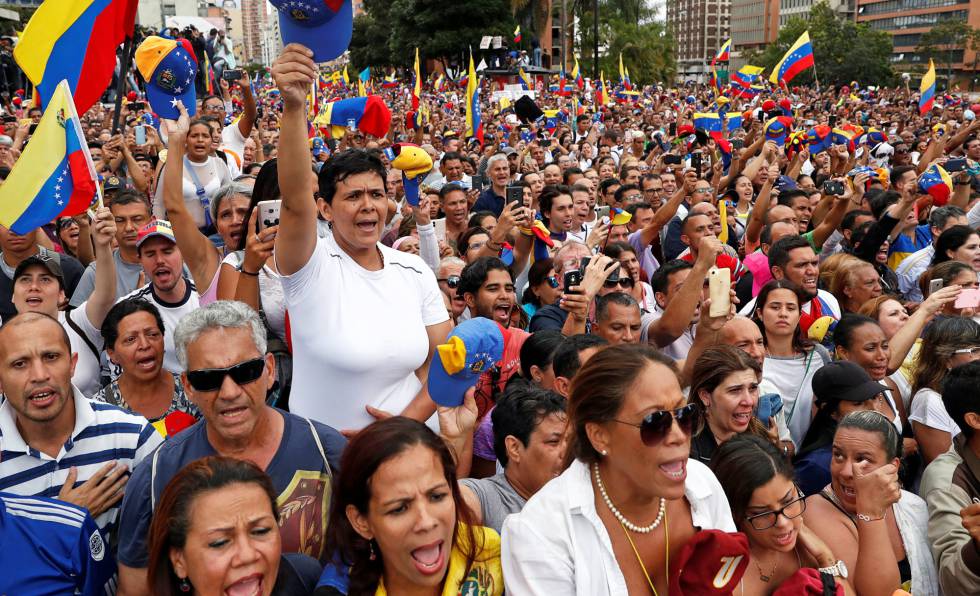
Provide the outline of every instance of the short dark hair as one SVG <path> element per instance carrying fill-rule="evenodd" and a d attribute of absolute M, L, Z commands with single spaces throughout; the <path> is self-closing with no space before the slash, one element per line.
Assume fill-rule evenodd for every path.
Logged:
<path fill-rule="evenodd" d="M 687 269 L 693 269 L 693 264 L 683 260 L 675 259 L 665 263 L 655 271 L 651 279 L 651 287 L 655 293 L 666 293 L 669 285 L 669 276 L 679 271 Z"/>
<path fill-rule="evenodd" d="M 946 205 L 944 206 L 935 208 L 930 211 L 928 218 L 929 225 L 940 229 L 944 228 L 947 222 L 952 219 L 966 216 L 965 211 L 959 207 L 954 205 Z"/>
<path fill-rule="evenodd" d="M 541 388 L 528 383 L 517 383 L 509 385 L 491 413 L 493 428 L 494 452 L 501 466 L 506 467 L 509 462 L 506 450 L 506 438 L 513 435 L 526 447 L 535 428 L 548 416 L 557 413 L 565 414 L 566 406 L 566 399 L 553 391 Z"/>
<path fill-rule="evenodd" d="M 640 202 L 636 203 L 632 203 L 626 206 L 624 210 L 632 216 L 635 217 L 637 212 L 641 210 L 648 209 L 652 210 L 653 206 L 647 202 Z"/>
<path fill-rule="evenodd" d="M 555 351 L 552 360 L 552 369 L 556 377 L 562 377 L 570 380 L 576 375 L 581 365 L 579 354 L 586 349 L 602 347 L 608 345 L 608 341 L 598 335 L 582 334 L 577 334 L 565 338 Z"/>
<path fill-rule="evenodd" d="M 600 194 L 605 195 L 610 187 L 620 185 L 623 183 L 617 178 L 606 178 L 600 182 L 599 186 Z"/>
<path fill-rule="evenodd" d="M 803 237 L 799 235 L 792 235 L 781 238 L 771 245 L 768 256 L 770 270 L 774 267 L 785 268 L 790 259 L 790 252 L 800 248 L 812 248 L 809 242 Z"/>
<path fill-rule="evenodd" d="M 461 153 L 454 151 L 446 152 L 442 157 L 440 163 L 444 163 L 448 161 L 457 160 L 462 163 L 463 159 L 463 155 Z"/>
<path fill-rule="evenodd" d="M 808 193 L 802 189 L 796 188 L 797 189 L 792 189 L 779 193 L 777 201 L 777 204 L 792 207 L 793 202 L 795 199 L 802 198 L 808 199 Z"/>
<path fill-rule="evenodd" d="M 465 194 L 466 190 L 464 189 L 462 185 L 456 182 L 448 182 L 440 188 L 438 193 L 440 201 L 444 201 L 449 194 L 453 192 L 462 192 Z"/>
<path fill-rule="evenodd" d="M 507 265 L 500 259 L 496 257 L 480 257 L 465 266 L 460 275 L 460 280 L 457 287 L 457 296 L 462 297 L 467 293 L 476 294 L 481 286 L 486 282 L 490 271 L 497 270 L 502 270 L 507 272 L 513 280 L 513 276 Z"/>
<path fill-rule="evenodd" d="M 478 226 L 474 226 L 468 228 L 461 234 L 457 243 L 457 249 L 460 255 L 464 256 L 468 249 L 471 238 L 476 235 L 481 234 L 489 235 L 489 231 L 484 228 Z M 484 212 L 487 214 L 492 216 L 493 214 L 489 212 Z"/>
<path fill-rule="evenodd" d="M 145 198 L 142 197 L 133 190 L 123 190 L 114 196 L 108 206 L 111 208 L 118 205 L 124 205 L 138 203 L 146 207 L 148 213 L 152 213 L 150 206 Z"/>
<path fill-rule="evenodd" d="M 521 375 L 528 381 L 532 381 L 531 366 L 537 366 L 542 369 L 552 364 L 555 350 L 565 338 L 558 329 L 547 329 L 535 332 L 528 336 L 522 345 L 519 354 L 521 370 Z"/>
<path fill-rule="evenodd" d="M 742 433 L 736 435 L 719 446 L 711 462 L 711 467 L 728 499 L 733 517 L 736 521 L 736 529 L 745 522 L 746 511 L 755 490 L 765 485 L 778 475 L 793 483 L 794 479 L 793 467 L 772 442 L 752 434 Z"/>
<path fill-rule="evenodd" d="M 869 211 L 861 209 L 857 209 L 848 212 L 842 220 L 840 227 L 843 230 L 849 230 L 853 231 L 857 217 L 867 216 L 874 217 L 874 215 Z"/>
<path fill-rule="evenodd" d="M 563 183 L 567 185 L 569 184 L 569 178 L 574 175 L 585 175 L 582 169 L 578 167 L 574 166 L 570 166 L 564 171 L 563 176 Z"/>
<path fill-rule="evenodd" d="M 562 185 L 547 185 L 542 190 L 538 197 L 539 211 L 545 224 L 549 224 L 549 218 L 548 213 L 552 210 L 554 199 L 560 196 L 565 195 L 571 197 L 571 190 L 568 186 Z"/>
<path fill-rule="evenodd" d="M 872 197 L 867 197 L 872 214 L 876 219 L 880 219 L 882 215 L 888 207 L 897 202 L 901 196 L 897 191 L 883 191 Z"/>
<path fill-rule="evenodd" d="M 614 304 L 625 307 L 636 306 L 639 311 L 640 306 L 634 297 L 624 292 L 616 291 L 618 292 L 612 292 L 606 295 L 595 298 L 596 306 L 596 322 L 601 321 L 605 319 L 608 313 L 609 307 Z"/>
<path fill-rule="evenodd" d="M 947 373 L 942 386 L 942 401 L 946 411 L 967 438 L 971 438 L 975 430 L 965 422 L 966 413 L 980 413 L 980 403 L 975 398 L 976 387 L 980 384 L 980 361 L 973 361 L 953 368 Z"/>
<path fill-rule="evenodd" d="M 614 196 L 616 201 L 621 203 L 626 193 L 635 190 L 640 190 L 639 186 L 635 184 L 622 184 L 619 189 L 617 189 Z"/>
<path fill-rule="evenodd" d="M 149 301 L 137 298 L 128 298 L 117 303 L 110 309 L 102 323 L 100 330 L 107 349 L 112 349 L 119 337 L 119 326 L 122 320 L 128 316 L 140 312 L 146 312 L 152 315 L 161 334 L 165 333 L 164 321 L 157 307 Z"/>
<path fill-rule="evenodd" d="M 364 150 L 356 149 L 348 149 L 332 156 L 323 166 L 318 175 L 318 186 L 321 198 L 331 205 L 338 184 L 353 175 L 364 173 L 373 173 L 379 176 L 387 192 L 386 172 L 382 161 L 376 156 Z"/>
<path fill-rule="evenodd" d="M 481 228 L 480 222 L 487 217 L 497 217 L 492 211 L 485 210 L 481 210 L 471 214 L 468 223 L 468 228 Z"/>
<path fill-rule="evenodd" d="M 915 171 L 915 166 L 897 166 L 892 169 L 889 175 L 889 179 L 891 187 L 894 187 L 897 181 L 901 179 L 904 174 L 909 171 Z"/>

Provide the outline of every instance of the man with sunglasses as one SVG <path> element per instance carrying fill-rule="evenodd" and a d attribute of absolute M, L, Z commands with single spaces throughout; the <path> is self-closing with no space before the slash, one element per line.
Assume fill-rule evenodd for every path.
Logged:
<path fill-rule="evenodd" d="M 275 379 L 275 361 L 267 352 L 265 327 L 257 313 L 244 303 L 219 300 L 186 316 L 178 325 L 175 336 L 179 360 L 186 370 L 182 377 L 187 394 L 204 415 L 198 423 L 168 440 L 145 465 L 137 466 L 127 488 L 120 521 L 119 563 L 119 595 L 146 594 L 147 533 L 154 509 L 168 481 L 187 463 L 206 456 L 223 455 L 252 461 L 265 470 L 271 479 L 281 509 L 290 511 L 279 521 L 283 552 L 303 552 L 319 559 L 324 555 L 325 520 L 334 476 L 339 469 L 340 456 L 347 442 L 331 427 L 267 406 L 265 396 Z"/>
<path fill-rule="evenodd" d="M 466 303 L 462 296 L 458 294 L 457 290 L 460 280 L 460 275 L 466 264 L 461 258 L 451 256 L 442 259 L 436 272 L 438 285 L 443 293 L 448 296 L 452 304 L 452 311 L 454 320 L 457 320 L 466 308 Z"/>

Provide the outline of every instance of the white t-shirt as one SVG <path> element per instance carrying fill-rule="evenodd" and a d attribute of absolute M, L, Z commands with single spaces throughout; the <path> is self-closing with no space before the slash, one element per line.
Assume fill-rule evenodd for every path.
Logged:
<path fill-rule="evenodd" d="M 267 265 L 263 265 L 259 272 L 258 281 L 262 312 L 264 315 L 270 329 L 281 339 L 285 340 L 286 336 L 285 327 L 286 308 L 279 274 Z M 236 251 L 228 254 L 222 262 L 231 266 L 240 271 L 245 251 Z"/>
<path fill-rule="evenodd" d="M 147 284 L 122 298 L 118 302 L 131 298 L 139 298 L 147 301 L 155 305 L 159 311 L 164 324 L 164 344 L 165 350 L 163 367 L 170 372 L 179 374 L 184 371 L 177 360 L 174 339 L 174 332 L 177 325 L 182 318 L 191 312 L 200 308 L 199 295 L 192 281 L 185 278 L 187 290 L 181 301 L 174 303 L 166 302 L 156 294 L 152 284 Z M 121 375 L 121 368 L 107 359 L 109 366 L 110 375 L 114 381 Z"/>
<path fill-rule="evenodd" d="M 228 158 L 228 165 L 232 178 L 239 176 L 241 173 L 241 162 L 244 157 L 244 147 L 246 139 L 241 133 L 238 120 L 234 120 L 230 125 L 224 127 L 222 131 L 222 143 L 219 149 L 225 151 Z"/>
<path fill-rule="evenodd" d="M 68 335 L 72 352 L 78 355 L 72 382 L 85 396 L 90 398 L 101 390 L 100 367 L 100 358 L 72 326 L 66 320 L 68 316 L 78 329 L 83 332 L 89 342 L 101 353 L 103 346 L 103 340 L 100 330 L 93 326 L 85 311 L 87 302 L 67 312 L 59 310 L 58 319 L 65 329 Z"/>
<path fill-rule="evenodd" d="M 208 156 L 207 161 L 199 163 L 188 160 L 184 165 L 184 171 L 182 181 L 182 194 L 188 210 L 198 227 L 206 226 L 205 210 L 202 202 L 197 194 L 197 188 L 186 164 L 190 163 L 197 180 L 202 186 L 208 199 L 212 198 L 222 185 L 231 182 L 232 178 L 228 165 L 218 157 Z M 163 200 L 164 176 L 161 170 L 153 202 L 153 213 L 155 217 L 165 219 L 166 211 Z"/>
<path fill-rule="evenodd" d="M 910 422 L 915 422 L 934 429 L 950 433 L 951 439 L 956 437 L 960 432 L 958 425 L 954 422 L 947 412 L 943 403 L 941 395 L 937 392 L 928 388 L 922 388 L 914 394 L 911 403 L 911 407 L 908 418 Z"/>
<path fill-rule="evenodd" d="M 409 404 L 422 387 L 414 372 L 428 357 L 429 347 L 426 327 L 448 321 L 448 316 L 435 275 L 418 256 L 400 252 L 379 244 L 385 265 L 381 271 L 369 271 L 360 266 L 338 246 L 332 235 L 320 239 L 308 262 L 297 272 L 280 278 L 290 319 L 293 353 L 293 379 L 290 401 L 290 411 L 339 429 L 360 429 L 374 420 L 365 410 L 366 404 L 397 415 Z"/>
<path fill-rule="evenodd" d="M 813 375 L 825 364 L 823 347 L 817 345 L 807 355 L 789 358 L 766 356 L 763 367 L 763 381 L 766 387 L 766 393 L 773 392 L 778 393 L 783 401 L 783 409 L 793 442 L 800 445 L 811 423 L 813 399 L 812 382 Z"/>

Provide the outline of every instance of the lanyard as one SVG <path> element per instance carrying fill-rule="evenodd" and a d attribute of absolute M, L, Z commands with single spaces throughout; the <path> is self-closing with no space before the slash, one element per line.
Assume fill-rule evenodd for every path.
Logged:
<path fill-rule="evenodd" d="M 196 194 L 203 208 L 205 220 L 205 227 L 211 227 L 212 223 L 209 206 L 210 201 L 203 186 L 202 186 L 190 160 L 184 155 L 184 163 L 185 169 L 189 174 L 194 185 Z"/>

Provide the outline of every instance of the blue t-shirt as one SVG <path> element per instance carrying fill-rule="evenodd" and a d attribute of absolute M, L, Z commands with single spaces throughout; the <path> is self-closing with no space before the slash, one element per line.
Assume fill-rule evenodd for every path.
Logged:
<path fill-rule="evenodd" d="M 806 497 L 819 492 L 831 482 L 830 466 L 832 455 L 832 445 L 829 444 L 810 452 L 794 461 L 794 470 L 799 488 Z"/>
<path fill-rule="evenodd" d="M 111 593 L 108 584 L 116 572 L 115 561 L 94 521 L 85 509 L 57 500 L 40 497 L 25 497 L 0 492 L 0 570 L 0 594 L 70 594 L 93 596 Z"/>
<path fill-rule="evenodd" d="M 298 552 L 320 560 L 324 556 L 326 529 L 334 474 L 339 470 L 339 461 L 346 444 L 344 437 L 331 427 L 276 409 L 284 418 L 283 434 L 279 448 L 266 469 L 276 492 L 280 516 L 279 526 L 283 553 Z M 147 535 L 153 512 L 168 481 L 185 465 L 202 457 L 218 455 L 207 439 L 205 419 L 169 439 L 153 454 L 136 467 L 126 487 L 120 516 L 118 558 L 121 564 L 135 568 L 142 568 L 148 565 Z"/>
<path fill-rule="evenodd" d="M 476 213 L 482 211 L 489 211 L 494 213 L 495 217 L 500 217 L 505 202 L 505 198 L 493 192 L 493 186 L 489 186 L 481 193 L 471 209 L 469 213 Z"/>

